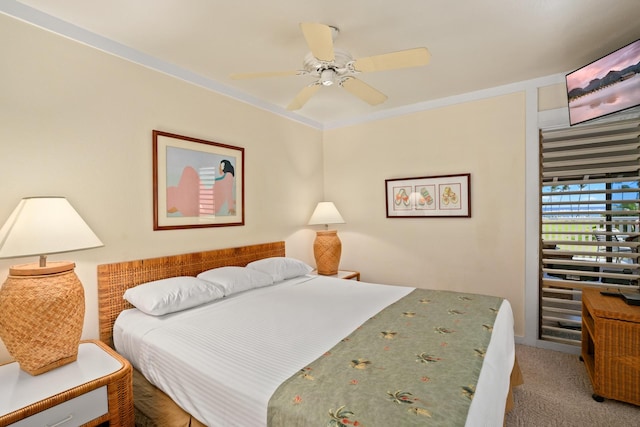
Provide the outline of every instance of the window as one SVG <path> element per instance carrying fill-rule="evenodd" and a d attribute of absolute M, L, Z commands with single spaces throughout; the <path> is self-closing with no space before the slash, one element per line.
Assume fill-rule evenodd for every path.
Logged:
<path fill-rule="evenodd" d="M 581 344 L 581 289 L 585 286 L 598 286 L 638 292 L 640 275 L 638 260 L 638 238 L 640 234 L 639 208 L 640 156 L 640 119 L 635 119 L 555 130 L 541 131 L 540 144 L 541 161 L 540 178 L 541 197 L 540 292 L 540 339 L 574 345 Z"/>

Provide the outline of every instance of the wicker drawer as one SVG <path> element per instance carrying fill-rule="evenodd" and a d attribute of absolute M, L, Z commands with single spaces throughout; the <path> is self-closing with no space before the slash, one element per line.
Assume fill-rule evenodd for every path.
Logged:
<path fill-rule="evenodd" d="M 79 426 L 100 417 L 108 412 L 107 385 L 81 395 L 10 425 L 12 427 L 33 427 L 37 426 L 62 427 L 74 427 Z"/>

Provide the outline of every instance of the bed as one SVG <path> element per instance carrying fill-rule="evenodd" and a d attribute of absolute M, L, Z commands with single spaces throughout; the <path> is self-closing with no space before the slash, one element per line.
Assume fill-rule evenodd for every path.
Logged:
<path fill-rule="evenodd" d="M 137 426 L 196 426 L 200 425 L 249 426 L 330 425 L 340 427 L 353 425 L 372 426 L 385 417 L 408 416 L 403 425 L 456 425 L 479 426 L 502 425 L 505 412 L 511 405 L 511 387 L 520 382 L 513 342 L 513 316 L 508 301 L 487 296 L 436 291 L 344 280 L 305 274 L 280 279 L 273 284 L 225 296 L 213 302 L 158 316 L 149 316 L 123 298 L 128 289 L 142 289 L 139 285 L 164 279 L 195 276 L 224 267 L 244 267 L 260 260 L 286 260 L 284 241 L 101 265 L 98 274 L 100 338 L 130 360 L 134 367 L 134 402 Z M 476 332 L 468 331 L 463 341 L 470 350 L 459 350 L 453 336 L 461 335 L 469 328 L 464 317 L 475 310 L 472 300 L 479 300 L 490 309 L 483 308 Z M 448 301 L 438 326 L 420 324 L 426 313 L 437 313 L 440 299 Z M 422 351 L 402 347 L 418 341 L 411 336 L 421 332 Z M 475 379 L 454 381 L 447 375 L 461 375 L 466 368 Z M 385 382 L 377 396 L 370 394 L 375 380 Z M 466 342 L 486 334 L 488 346 Z M 383 405 L 365 406 L 379 397 L 389 409 L 381 409 Z M 405 351 L 405 361 L 398 363 L 393 358 Z M 375 345 L 365 351 L 352 345 Z M 425 389 L 444 398 L 441 403 Z M 453 355 L 470 353 L 453 362 Z M 451 388 L 441 383 L 456 382 Z M 187 347 L 198 338 L 195 348 Z M 342 387 L 347 398 L 339 396 Z"/>

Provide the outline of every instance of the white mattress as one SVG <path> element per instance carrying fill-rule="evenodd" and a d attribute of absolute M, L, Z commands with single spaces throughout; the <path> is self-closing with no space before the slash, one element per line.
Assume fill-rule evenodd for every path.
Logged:
<path fill-rule="evenodd" d="M 162 390 L 186 411 L 209 426 L 266 426 L 268 400 L 278 386 L 296 372 L 317 358 L 377 312 L 411 292 L 414 288 L 374 284 L 316 276 L 304 276 L 275 285 L 238 294 L 197 308 L 159 317 L 148 316 L 135 309 L 122 311 L 114 326 L 114 343 L 117 351 L 125 357 L 152 383 Z M 513 317 L 509 303 L 505 300 L 498 314 L 466 425 L 502 425 L 511 369 L 514 362 Z M 198 348 L 193 348 L 192 342 L 198 342 Z"/>

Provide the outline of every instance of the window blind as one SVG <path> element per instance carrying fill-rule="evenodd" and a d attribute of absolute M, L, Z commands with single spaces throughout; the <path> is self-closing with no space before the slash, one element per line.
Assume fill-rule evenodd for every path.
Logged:
<path fill-rule="evenodd" d="M 581 344 L 581 289 L 585 286 L 621 289 L 625 291 L 638 292 L 640 275 L 638 260 L 638 238 L 640 234 L 639 186 L 640 178 L 640 118 L 560 129 L 540 131 L 540 169 L 541 223 L 540 237 L 540 339 L 574 345 Z"/>

